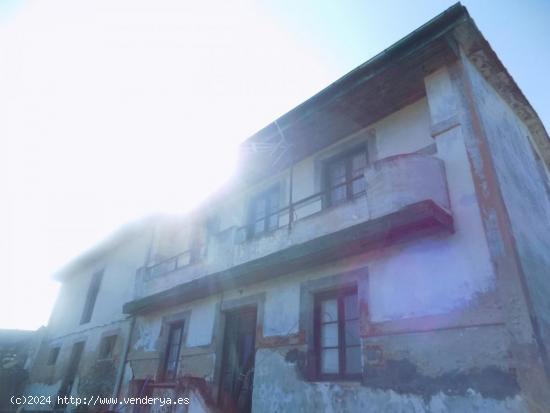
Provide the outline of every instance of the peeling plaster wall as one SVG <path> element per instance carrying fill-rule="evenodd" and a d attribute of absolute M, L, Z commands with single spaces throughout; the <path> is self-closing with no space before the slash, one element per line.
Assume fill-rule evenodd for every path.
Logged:
<path fill-rule="evenodd" d="M 191 347 L 202 346 L 211 344 L 215 318 L 216 306 L 209 300 L 201 302 L 194 306 L 192 316 L 190 320 L 187 341 L 187 346 Z"/>
<path fill-rule="evenodd" d="M 540 332 L 546 347 L 546 352 L 550 351 L 550 206 L 548 190 L 548 177 L 538 163 L 531 145 L 532 139 L 529 131 L 525 125 L 469 61 L 465 59 L 465 65 L 473 85 L 474 94 L 485 133 L 491 147 L 491 153 L 504 202 L 511 222 L 511 228 L 515 239 L 531 302 L 540 327 Z"/>
<path fill-rule="evenodd" d="M 467 412 L 527 412 L 520 396 L 513 396 L 500 400 L 488 398 L 473 390 L 467 390 L 466 395 L 452 396 L 439 392 L 428 398 L 411 394 L 400 394 L 392 390 L 384 391 L 367 387 L 359 383 L 340 383 L 306 382 L 299 377 L 292 362 L 288 362 L 280 351 L 264 349 L 257 351 L 252 410 L 256 412 L 298 412 L 309 411 L 322 413 L 369 412 L 415 413 L 428 412 L 433 413 L 454 412 L 458 413 Z"/>
<path fill-rule="evenodd" d="M 137 337 L 133 345 L 133 349 L 137 350 L 150 351 L 148 352 L 156 351 L 157 345 L 157 341 L 160 335 L 162 324 L 161 319 L 158 314 L 155 314 L 150 316 L 140 317 L 137 322 L 134 329 L 134 336 Z"/>
<path fill-rule="evenodd" d="M 285 361 L 290 350 L 306 351 L 303 345 L 259 349 L 257 355 L 253 411 L 290 411 L 353 412 L 376 407 L 376 411 L 429 412 L 458 412 L 469 411 L 522 412 L 526 410 L 516 387 L 513 373 L 508 373 L 507 334 L 501 325 L 475 328 L 432 331 L 364 338 L 363 345 L 381 346 L 393 384 L 388 387 L 387 379 L 379 375 L 377 381 L 360 383 L 320 383 L 304 381 L 296 362 Z M 368 304 L 372 323 L 388 319 L 414 322 L 417 316 L 468 308 L 468 294 L 483 291 L 483 284 L 466 285 L 461 277 L 464 267 L 449 272 L 448 264 L 444 273 L 438 274 L 438 268 L 432 268 L 423 253 L 436 245 L 450 241 L 456 235 L 430 238 L 405 244 L 399 248 L 375 251 L 272 280 L 225 292 L 216 296 L 140 317 L 136 325 L 135 340 L 130 357 L 134 378 L 154 378 L 160 362 L 160 353 L 163 349 L 160 341 L 162 318 L 188 310 L 190 326 L 180 361 L 180 374 L 197 375 L 213 382 L 216 353 L 216 319 L 219 315 L 219 303 L 265 294 L 259 319 L 260 333 L 263 337 L 279 336 L 287 337 L 298 332 L 300 305 L 300 284 L 308 280 L 319 279 L 361 268 L 369 286 Z M 417 276 L 431 270 L 431 283 L 437 283 L 437 296 L 422 297 L 424 290 L 433 288 L 428 278 L 422 284 Z M 496 378 L 507 384 L 503 391 L 510 394 L 491 396 L 490 383 Z M 401 274 L 401 282 L 394 278 L 392 288 L 382 289 L 376 281 L 396 274 Z M 409 250 L 410 256 L 420 253 L 416 260 L 400 259 L 401 255 Z M 214 339 L 211 343 L 197 338 L 210 336 Z M 403 273 L 403 268 L 412 269 L 412 274 Z M 456 288 L 457 300 L 450 299 Z M 422 387 L 429 393 L 423 394 Z"/>

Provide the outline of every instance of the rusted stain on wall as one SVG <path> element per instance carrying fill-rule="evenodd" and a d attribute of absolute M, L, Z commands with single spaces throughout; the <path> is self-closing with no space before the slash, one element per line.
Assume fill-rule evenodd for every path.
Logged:
<path fill-rule="evenodd" d="M 479 369 L 472 369 L 465 371 L 454 371 L 445 373 L 441 375 L 432 377 L 420 373 L 416 365 L 405 359 L 400 360 L 386 360 L 382 366 L 367 366 L 364 372 L 363 384 L 374 389 L 391 390 L 401 394 L 411 394 L 420 395 L 426 400 L 440 392 L 450 396 L 466 396 L 469 389 L 477 392 L 486 397 L 500 400 L 517 395 L 520 390 L 514 369 L 506 371 L 499 368 L 490 366 Z"/>

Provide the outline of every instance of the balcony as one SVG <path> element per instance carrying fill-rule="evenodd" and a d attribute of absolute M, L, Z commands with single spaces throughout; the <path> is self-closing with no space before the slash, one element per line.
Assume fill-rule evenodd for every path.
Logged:
<path fill-rule="evenodd" d="M 153 266 L 140 268 L 136 281 L 136 299 L 124 306 L 125 312 L 134 313 L 158 306 L 200 298 L 223 290 L 257 282 L 347 256 L 441 231 L 453 232 L 453 226 L 443 161 L 431 156 L 416 154 L 407 154 L 382 159 L 367 167 L 360 179 L 366 180 L 366 192 L 347 202 L 326 208 L 326 192 L 319 192 L 284 207 L 273 213 L 278 224 L 272 231 L 258 238 L 247 237 L 247 226 L 230 228 L 211 237 L 201 260 L 197 262 L 190 260 L 191 252 L 187 251 Z"/>

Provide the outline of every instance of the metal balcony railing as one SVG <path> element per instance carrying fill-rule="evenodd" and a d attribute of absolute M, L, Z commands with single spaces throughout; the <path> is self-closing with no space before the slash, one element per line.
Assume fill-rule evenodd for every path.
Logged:
<path fill-rule="evenodd" d="M 275 230 L 285 227 L 292 228 L 294 221 L 304 218 L 332 207 L 335 207 L 365 194 L 366 192 L 364 189 L 355 193 L 352 190 L 354 183 L 364 179 L 364 175 L 360 175 L 351 179 L 330 187 L 289 204 L 271 213 L 247 222 L 241 229 L 246 231 L 247 239 L 253 239 Z M 268 220 L 267 231 L 262 231 L 256 234 L 254 232 L 255 224 Z M 341 187 L 344 191 L 344 196 L 340 199 L 334 199 L 330 196 Z"/>
<path fill-rule="evenodd" d="M 351 200 L 365 194 L 364 190 L 349 196 L 346 194 L 352 194 L 351 188 L 355 182 L 365 178 L 361 175 L 352 179 L 326 189 L 291 203 L 277 210 L 254 221 L 250 221 L 238 229 L 246 232 L 246 238 L 252 240 L 273 231 L 286 227 L 290 230 L 295 221 L 320 212 L 325 209 L 335 207 Z M 142 268 L 145 272 L 147 278 L 155 278 L 190 265 L 193 261 L 193 250 L 189 249 L 185 251 Z M 269 226 L 269 231 L 264 231 L 258 234 L 253 234 L 254 224 L 263 220 L 268 220 L 275 223 L 273 227 Z M 341 188 L 344 188 L 346 195 L 344 199 L 335 200 L 330 198 L 330 194 Z"/>
<path fill-rule="evenodd" d="M 146 267 L 147 275 L 150 277 L 156 277 L 183 267 L 189 265 L 191 261 L 191 250 L 188 250 L 181 253 Z"/>

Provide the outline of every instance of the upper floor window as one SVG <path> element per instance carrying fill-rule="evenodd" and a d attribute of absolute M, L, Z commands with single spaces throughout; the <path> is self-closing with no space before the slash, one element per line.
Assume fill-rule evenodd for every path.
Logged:
<path fill-rule="evenodd" d="M 117 335 L 112 335 L 104 337 L 101 341 L 99 357 L 101 359 L 110 359 L 113 357 L 114 351 L 115 346 L 117 338 Z"/>
<path fill-rule="evenodd" d="M 328 161 L 325 167 L 325 184 L 327 205 L 330 206 L 340 204 L 360 195 L 365 192 L 365 182 L 363 174 L 364 169 L 367 163 L 367 154 L 365 150 L 355 150 L 338 156 Z"/>
<path fill-rule="evenodd" d="M 361 347 L 359 335 L 359 315 L 357 291 L 353 288 L 348 290 L 317 294 L 315 298 L 315 331 L 317 370 L 317 377 L 321 379 L 351 379 L 361 377 Z"/>
<path fill-rule="evenodd" d="M 184 334 L 184 321 L 179 321 L 169 325 L 169 329 L 168 340 L 164 362 L 163 369 L 163 379 L 169 381 L 175 380 L 179 362 L 180 351 Z"/>
<path fill-rule="evenodd" d="M 251 201 L 249 211 L 248 234 L 249 238 L 256 237 L 271 231 L 277 229 L 279 224 L 279 216 L 278 212 L 279 206 L 279 189 L 277 185 L 261 193 L 254 197 Z"/>
<path fill-rule="evenodd" d="M 93 274 L 89 287 L 80 322 L 80 324 L 88 323 L 91 319 L 93 311 L 103 276 L 103 271 L 100 271 Z"/>
<path fill-rule="evenodd" d="M 48 365 L 54 365 L 57 361 L 60 351 L 60 347 L 59 346 L 51 348 L 48 359 Z"/>

